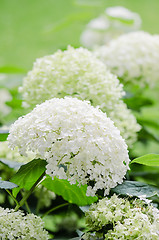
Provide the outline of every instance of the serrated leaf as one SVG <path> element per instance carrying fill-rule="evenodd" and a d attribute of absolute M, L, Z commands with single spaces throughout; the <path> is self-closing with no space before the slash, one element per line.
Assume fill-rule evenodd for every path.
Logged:
<path fill-rule="evenodd" d="M 13 183 L 8 181 L 4 181 L 0 179 L 0 189 L 11 189 L 19 187 L 17 186 L 19 185 L 17 185 Z"/>
<path fill-rule="evenodd" d="M 0 158 L 0 162 L 9 167 L 10 168 L 14 168 L 12 169 L 18 170 L 23 164 L 24 166 L 24 163 L 18 162 L 11 160 L 13 161 L 4 158 Z"/>
<path fill-rule="evenodd" d="M 47 163 L 45 162 L 47 161 L 39 159 L 35 159 L 30 162 L 20 167 L 20 168 L 16 174 L 10 179 L 11 181 L 12 182 L 19 185 L 20 188 L 23 188 L 29 191 L 34 184 L 45 171 L 45 167 Z"/>
<path fill-rule="evenodd" d="M 51 191 L 52 191 L 56 194 L 61 196 L 67 201 L 70 203 L 77 204 L 78 206 L 82 206 L 89 205 L 96 201 L 99 198 L 95 197 L 86 196 L 87 185 L 81 186 L 80 187 L 76 185 L 78 184 L 72 184 L 72 185 L 66 180 L 56 178 L 55 177 L 53 181 L 50 176 L 47 176 L 45 180 L 42 183 L 43 187 L 44 186 Z"/>
<path fill-rule="evenodd" d="M 9 134 L 9 131 L 7 130 L 0 130 L 0 141 L 6 141 Z"/>
<path fill-rule="evenodd" d="M 133 196 L 137 197 L 145 195 L 144 196 L 147 198 L 157 195 L 159 196 L 159 188 L 153 186 L 148 184 L 136 181 L 124 181 L 124 182 L 113 189 L 112 188 L 111 192 L 114 193 L 121 195 L 128 196 Z"/>
<path fill-rule="evenodd" d="M 159 166 L 159 154 L 146 154 L 146 155 L 133 159 L 130 164 L 136 163 L 149 166 Z"/>

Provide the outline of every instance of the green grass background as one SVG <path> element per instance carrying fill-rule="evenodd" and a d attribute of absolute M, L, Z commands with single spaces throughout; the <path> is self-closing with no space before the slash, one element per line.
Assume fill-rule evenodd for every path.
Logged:
<path fill-rule="evenodd" d="M 106 7 L 118 5 L 124 6 L 135 12 L 139 13 L 143 21 L 142 29 L 151 33 L 159 33 L 159 0 L 0 0 L 0 72 L 18 71 L 20 67 L 24 72 L 30 69 L 34 60 L 39 57 L 55 52 L 58 48 L 65 49 L 68 44 L 76 47 L 80 46 L 79 38 L 82 31 L 89 20 L 96 17 L 103 12 Z"/>

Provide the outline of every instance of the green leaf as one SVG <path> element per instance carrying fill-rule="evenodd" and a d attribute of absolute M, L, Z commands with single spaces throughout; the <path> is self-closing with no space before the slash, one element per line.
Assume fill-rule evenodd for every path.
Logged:
<path fill-rule="evenodd" d="M 138 112 L 136 115 L 138 122 L 142 125 L 144 130 L 152 136 L 155 140 L 159 141 L 159 107 L 157 104 L 156 106 L 142 107 L 140 113 Z"/>
<path fill-rule="evenodd" d="M 96 201 L 97 201 L 98 198 L 96 197 L 90 197 L 86 196 L 87 185 L 81 186 L 80 187 L 75 184 L 72 185 L 66 180 L 56 178 L 55 177 L 53 181 L 50 176 L 47 176 L 45 180 L 42 183 L 43 187 L 44 186 L 51 191 L 52 191 L 56 194 L 61 196 L 67 201 L 70 203 L 76 204 L 80 206 L 90 205 L 91 204 Z"/>
<path fill-rule="evenodd" d="M 6 141 L 9 134 L 9 131 L 7 130 L 0 130 L 0 141 Z"/>
<path fill-rule="evenodd" d="M 11 189 L 19 187 L 17 186 L 19 185 L 17 185 L 13 183 L 8 181 L 4 181 L 0 179 L 0 189 Z"/>
<path fill-rule="evenodd" d="M 136 163 L 145 165 L 150 166 L 159 166 L 159 154 L 146 154 L 146 155 L 133 159 L 130 164 Z"/>
<path fill-rule="evenodd" d="M 145 142 L 139 141 L 135 143 L 134 142 L 133 149 L 131 151 L 132 155 L 136 157 L 141 157 L 139 156 L 145 155 L 151 153 L 159 154 L 159 146 L 158 142 L 157 142 L 154 140 L 149 139 Z"/>
<path fill-rule="evenodd" d="M 30 190 L 31 188 L 39 178 L 45 171 L 46 161 L 44 160 L 38 159 L 36 159 L 20 167 L 20 169 L 18 171 L 10 180 L 12 182 L 19 185 L 20 188 L 23 188 L 27 190 Z"/>
<path fill-rule="evenodd" d="M 143 126 L 146 131 L 153 136 L 155 140 L 159 141 L 159 126 L 155 127 L 154 125 L 144 124 Z"/>
<path fill-rule="evenodd" d="M 114 193 L 121 195 L 128 196 L 133 196 L 137 197 L 145 195 L 144 196 L 147 198 L 157 195 L 159 196 L 159 188 L 153 186 L 148 184 L 136 181 L 124 181 L 124 182 L 113 189 L 112 188 L 111 192 Z"/>
<path fill-rule="evenodd" d="M 22 73 L 26 73 L 26 70 L 25 69 L 14 66 L 4 66 L 0 67 L 0 73 L 15 74 L 16 74 L 19 73 L 17 74 Z"/>
<path fill-rule="evenodd" d="M 73 13 L 69 15 L 65 18 L 62 19 L 58 22 L 57 22 L 51 26 L 47 30 L 46 32 L 54 32 L 52 33 L 59 31 L 60 31 L 67 27 L 73 23 L 77 21 L 84 21 L 86 19 L 91 17 L 93 15 L 89 12 L 91 11 L 88 11 L 84 13 L 83 12 L 77 13 Z"/>

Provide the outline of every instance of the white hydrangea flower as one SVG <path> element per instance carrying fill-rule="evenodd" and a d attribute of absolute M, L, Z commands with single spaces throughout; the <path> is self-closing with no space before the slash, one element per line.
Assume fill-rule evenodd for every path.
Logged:
<path fill-rule="evenodd" d="M 115 106 L 113 112 L 112 110 L 109 114 L 109 116 L 113 121 L 115 126 L 117 126 L 120 131 L 121 137 L 122 135 L 125 140 L 130 149 L 136 141 L 137 139 L 137 135 L 136 133 L 141 130 L 141 127 L 138 123 L 137 125 L 136 119 L 132 113 L 130 109 L 128 109 L 126 105 L 123 101 L 119 101 L 118 105 Z"/>
<path fill-rule="evenodd" d="M 153 87 L 159 78 L 159 70 L 158 66 L 159 58 L 159 44 L 158 37 L 142 31 L 138 31 L 140 32 L 135 32 L 127 34 L 121 36 L 115 40 L 113 40 L 106 46 L 99 47 L 95 52 L 95 54 L 99 59 L 103 61 L 110 70 L 119 77 L 121 78 L 124 83 L 129 82 L 133 84 L 138 84 L 142 86 L 148 85 Z"/>
<path fill-rule="evenodd" d="M 45 240 L 49 239 L 48 233 L 47 232 L 44 228 L 44 224 L 40 217 L 37 216 L 33 214 L 29 214 L 25 215 L 22 211 L 16 211 L 12 209 L 5 209 L 1 207 L 0 208 L 0 239 L 3 240 L 15 240 L 15 239 L 19 240 L 23 239 L 24 240 Z"/>
<path fill-rule="evenodd" d="M 87 24 L 85 29 L 81 35 L 80 40 L 83 46 L 87 47 L 88 48 L 93 48 L 97 46 L 103 45 L 107 43 L 111 40 L 117 37 L 122 34 L 132 31 L 135 31 L 140 29 L 141 25 L 141 19 L 139 15 L 123 7 L 119 6 L 114 6 L 116 7 L 112 7 L 106 8 L 104 14 L 92 20 Z"/>
<path fill-rule="evenodd" d="M 105 198 L 101 200 L 96 204 L 93 204 L 90 208 L 88 212 L 86 212 L 86 222 L 88 226 L 90 232 L 94 232 L 94 238 L 91 239 L 98 239 L 98 237 L 103 237 L 102 239 L 108 240 L 109 239 L 134 240 L 134 239 L 145 240 L 145 239 L 150 240 L 159 240 L 159 210 L 151 205 L 148 205 L 143 201 L 139 199 L 132 200 L 124 199 L 118 197 L 114 194 L 111 198 Z M 89 240 L 91 235 L 89 232 L 83 237 L 85 240 Z"/>
<path fill-rule="evenodd" d="M 56 176 L 62 179 L 68 179 L 72 185 L 77 182 L 82 185 L 87 184 L 94 183 L 93 187 L 89 186 L 86 193 L 93 196 L 98 189 L 104 189 L 106 194 L 108 194 L 110 189 L 122 182 L 128 168 L 129 160 L 127 146 L 119 131 L 114 125 L 112 121 L 101 111 L 99 109 L 92 106 L 86 101 L 82 101 L 75 98 L 66 97 L 63 99 L 54 98 L 39 105 L 30 113 L 25 116 L 18 119 L 11 127 L 8 139 L 10 147 L 13 148 L 17 146 L 22 154 L 26 154 L 27 151 L 36 152 L 40 158 L 44 159 L 48 162 L 47 169 L 47 173 L 53 178 Z"/>
<path fill-rule="evenodd" d="M 52 55 L 41 58 L 36 61 L 33 68 L 24 79 L 23 84 L 20 90 L 22 92 L 25 104 L 34 105 L 42 102 L 53 97 L 59 97 L 70 96 L 77 97 L 82 100 L 89 100 L 93 106 L 99 106 L 102 111 L 106 112 L 109 117 L 112 116 L 112 119 L 121 132 L 122 135 L 129 145 L 130 148 L 136 139 L 135 137 L 139 127 L 134 117 L 126 107 L 122 107 L 120 115 L 123 115 L 119 119 L 115 119 L 120 114 L 113 114 L 114 110 L 118 108 L 120 99 L 124 94 L 122 87 L 115 75 L 112 75 L 102 62 L 97 59 L 91 52 L 86 49 L 82 48 L 75 49 L 70 47 L 65 52 L 59 51 Z M 131 128 L 131 132 L 127 118 L 133 119 Z"/>
<path fill-rule="evenodd" d="M 95 105 L 99 105 L 108 109 L 112 109 L 121 97 L 125 94 L 123 90 L 123 86 L 119 82 L 116 76 L 110 73 L 110 72 L 101 61 L 96 58 L 91 52 L 86 49 L 82 48 L 75 49 L 72 47 L 68 47 L 68 50 L 64 51 L 58 50 L 54 55 L 45 56 L 41 58 L 36 60 L 32 69 L 23 80 L 23 85 L 20 89 L 20 91 L 23 95 L 24 102 L 29 105 L 35 105 L 43 102 L 54 97 L 62 98 L 69 95 L 77 97 L 83 100 L 90 100 Z"/>

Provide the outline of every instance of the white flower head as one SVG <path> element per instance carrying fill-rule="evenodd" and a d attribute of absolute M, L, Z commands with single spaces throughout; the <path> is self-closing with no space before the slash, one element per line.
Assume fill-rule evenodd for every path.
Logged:
<path fill-rule="evenodd" d="M 117 105 L 115 106 L 113 111 L 109 112 L 109 116 L 113 121 L 115 126 L 117 126 L 120 131 L 121 136 L 126 140 L 127 145 L 131 148 L 136 141 L 137 139 L 137 135 L 136 133 L 141 130 L 141 126 L 138 124 L 137 124 L 135 116 L 132 114 L 131 110 L 127 108 L 127 106 L 123 101 L 119 101 Z"/>
<path fill-rule="evenodd" d="M 125 29 L 125 32 L 131 31 L 134 30 L 134 31 L 140 29 L 141 25 L 141 19 L 139 15 L 140 14 L 135 13 L 124 7 L 120 6 L 114 6 L 116 7 L 112 7 L 106 8 L 105 13 L 109 20 L 112 20 L 112 24 L 116 25 L 119 21 L 121 25 L 121 28 Z M 120 25 L 117 26 L 120 27 Z M 114 19 L 114 23 L 113 21 Z"/>
<path fill-rule="evenodd" d="M 95 52 L 95 54 L 99 59 L 103 61 L 110 70 L 119 77 L 121 78 L 124 83 L 129 82 L 132 84 L 137 84 L 144 87 L 145 85 L 154 86 L 157 81 L 158 81 L 159 77 L 159 70 L 158 66 L 159 60 L 159 40 L 158 42 L 159 37 L 150 34 L 142 31 L 130 33 L 123 35 L 116 39 L 111 41 L 106 47 L 106 45 L 98 48 Z"/>
<path fill-rule="evenodd" d="M 112 7 L 106 8 L 104 13 L 98 17 L 96 18 L 91 20 L 87 25 L 80 38 L 82 45 L 88 48 L 93 48 L 97 46 L 103 45 L 107 43 L 111 40 L 117 37 L 122 34 L 133 31 L 139 30 L 141 26 L 141 19 L 139 15 L 138 14 L 131 11 L 130 10 L 120 6 L 114 6 L 116 7 Z"/>
<path fill-rule="evenodd" d="M 40 217 L 37 216 L 33 214 L 29 214 L 25 215 L 22 211 L 16 211 L 12 209 L 11 210 L 7 208 L 7 209 L 0 207 L 0 239 L 6 239 L 13 240 L 17 239 L 32 240 L 48 240 L 49 238 L 48 234 L 46 230 L 44 230 L 44 224 Z"/>
<path fill-rule="evenodd" d="M 143 201 L 139 199 L 131 200 L 120 198 L 114 194 L 111 198 L 105 198 L 101 200 L 96 204 L 94 204 L 90 207 L 88 212 L 86 212 L 86 222 L 88 226 L 90 232 L 94 232 L 94 239 L 98 239 L 98 237 L 105 237 L 102 239 L 118 239 L 125 240 L 134 239 L 138 239 L 143 240 L 141 239 L 158 240 L 159 238 L 159 210 L 151 205 L 148 205 Z M 84 239 L 90 239 L 91 234 L 89 232 L 85 235 Z M 106 230 L 104 234 L 104 229 Z"/>
<path fill-rule="evenodd" d="M 23 84 L 20 91 L 22 92 L 25 104 L 32 105 L 38 104 L 48 99 L 55 97 L 62 98 L 65 96 L 69 96 L 76 97 L 82 100 L 89 100 L 93 106 L 99 106 L 102 111 L 106 112 L 110 118 L 112 115 L 112 120 L 116 123 L 116 127 L 118 127 L 123 137 L 127 142 L 131 146 L 136 138 L 136 132 L 138 131 L 139 127 L 134 117 L 125 105 L 125 111 L 121 111 L 120 115 L 123 115 L 121 123 L 121 116 L 118 120 L 118 115 L 113 115 L 114 109 L 119 108 L 119 102 L 124 93 L 122 86 L 116 76 L 110 73 L 110 72 L 103 63 L 94 56 L 91 52 L 86 49 L 82 48 L 75 49 L 69 46 L 67 50 L 63 52 L 59 50 L 55 54 L 38 59 L 36 61 L 33 68 L 24 79 Z M 129 131 L 130 128 L 124 127 L 123 126 L 128 126 L 127 119 L 127 115 L 134 119 L 131 129 L 133 131 Z"/>
<path fill-rule="evenodd" d="M 26 154 L 27 151 L 31 151 L 37 153 L 39 157 L 47 161 L 47 173 L 53 178 L 56 176 L 62 179 L 68 179 L 72 185 L 77 182 L 81 185 L 93 183 L 93 187 L 89 186 L 86 193 L 93 196 L 98 189 L 104 189 L 106 194 L 108 194 L 110 189 L 114 187 L 119 183 L 122 183 L 125 174 L 128 169 L 129 160 L 127 146 L 119 131 L 114 125 L 112 121 L 101 111 L 99 109 L 92 106 L 86 101 L 82 101 L 75 98 L 66 97 L 62 99 L 55 98 L 47 101 L 38 106 L 30 113 L 25 116 L 18 119 L 11 127 L 8 139 L 10 147 L 13 148 L 17 146 L 22 154 Z"/>
<path fill-rule="evenodd" d="M 110 73 L 110 72 L 101 61 L 96 58 L 91 52 L 86 49 L 82 48 L 75 49 L 72 47 L 68 47 L 68 49 L 64 51 L 59 50 L 55 53 L 53 55 L 45 56 L 36 60 L 32 69 L 23 80 L 23 84 L 19 91 L 23 94 L 24 102 L 28 104 L 34 106 L 45 101 L 54 97 L 62 98 L 65 96 L 74 96 L 79 98 L 82 100 L 90 100 L 95 105 L 102 105 L 107 107 L 107 109 L 112 109 L 121 97 L 125 94 L 123 90 L 122 86 L 116 76 Z"/>

